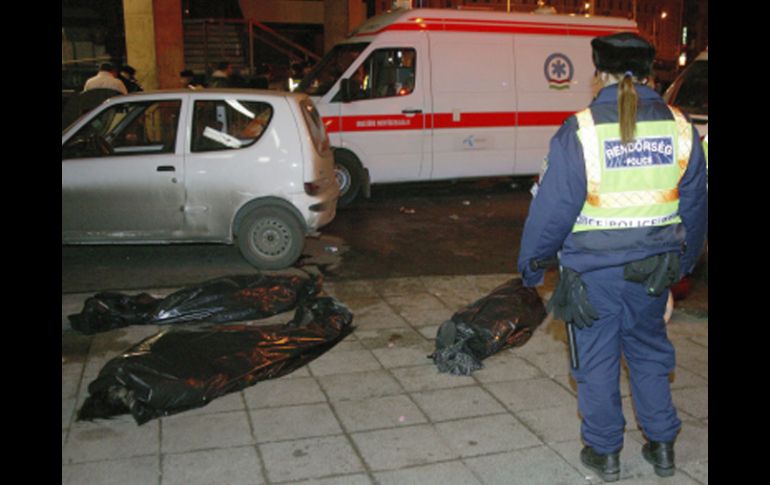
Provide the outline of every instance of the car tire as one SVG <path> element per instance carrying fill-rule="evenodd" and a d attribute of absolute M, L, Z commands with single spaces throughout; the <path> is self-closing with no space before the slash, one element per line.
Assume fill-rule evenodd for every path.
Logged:
<path fill-rule="evenodd" d="M 244 217 L 237 230 L 237 243 L 242 256 L 251 264 L 259 269 L 268 270 L 277 270 L 287 268 L 294 264 L 301 255 L 305 239 L 301 224 L 293 214 L 282 207 L 268 206 L 254 208 Z"/>
<path fill-rule="evenodd" d="M 363 180 L 363 169 L 357 158 L 352 154 L 342 150 L 337 150 L 334 155 L 335 161 L 335 175 L 340 187 L 340 194 L 337 203 L 337 207 L 345 207 L 351 204 L 356 198 L 360 192 Z"/>

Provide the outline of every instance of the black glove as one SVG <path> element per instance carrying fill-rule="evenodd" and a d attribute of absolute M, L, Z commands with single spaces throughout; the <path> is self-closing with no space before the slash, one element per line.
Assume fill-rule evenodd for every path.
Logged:
<path fill-rule="evenodd" d="M 588 300 L 585 286 L 577 272 L 565 267 L 560 267 L 560 280 L 556 287 L 552 296 L 547 305 L 547 310 L 554 313 L 554 318 L 563 320 L 568 323 L 572 323 L 579 328 L 590 327 L 599 316 Z"/>
<path fill-rule="evenodd" d="M 644 283 L 646 292 L 652 296 L 659 296 L 668 288 L 679 280 L 680 265 L 679 264 L 679 255 L 675 252 L 668 252 L 629 263 L 624 268 L 624 278 L 628 281 Z"/>

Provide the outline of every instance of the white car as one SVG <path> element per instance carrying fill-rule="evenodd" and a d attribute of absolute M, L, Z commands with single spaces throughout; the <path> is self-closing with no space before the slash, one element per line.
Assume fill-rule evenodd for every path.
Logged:
<path fill-rule="evenodd" d="M 232 89 L 228 90 L 175 90 L 148 92 L 112 97 L 71 125 L 62 135 L 62 244 L 85 244 L 211 242 L 237 244 L 244 258 L 260 269 L 281 269 L 292 265 L 301 255 L 306 235 L 329 223 L 335 216 L 339 187 L 335 176 L 334 162 L 325 128 L 311 99 L 304 94 L 269 91 Z"/>

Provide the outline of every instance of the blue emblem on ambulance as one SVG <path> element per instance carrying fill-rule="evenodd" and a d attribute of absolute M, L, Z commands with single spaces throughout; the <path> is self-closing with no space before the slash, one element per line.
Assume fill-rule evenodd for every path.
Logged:
<path fill-rule="evenodd" d="M 547 57 L 545 61 L 544 68 L 545 77 L 549 84 L 549 88 L 560 90 L 569 89 L 571 81 L 574 75 L 574 68 L 572 62 L 566 55 L 559 53 L 554 53 Z"/>

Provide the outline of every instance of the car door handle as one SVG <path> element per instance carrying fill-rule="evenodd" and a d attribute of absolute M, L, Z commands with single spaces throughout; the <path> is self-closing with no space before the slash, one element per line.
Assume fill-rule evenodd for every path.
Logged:
<path fill-rule="evenodd" d="M 422 113 L 422 109 L 405 109 L 401 111 L 404 114 L 418 114 Z"/>
<path fill-rule="evenodd" d="M 175 171 L 175 167 L 174 166 L 166 165 L 162 165 L 157 167 L 156 171 L 161 172 L 173 172 Z"/>

